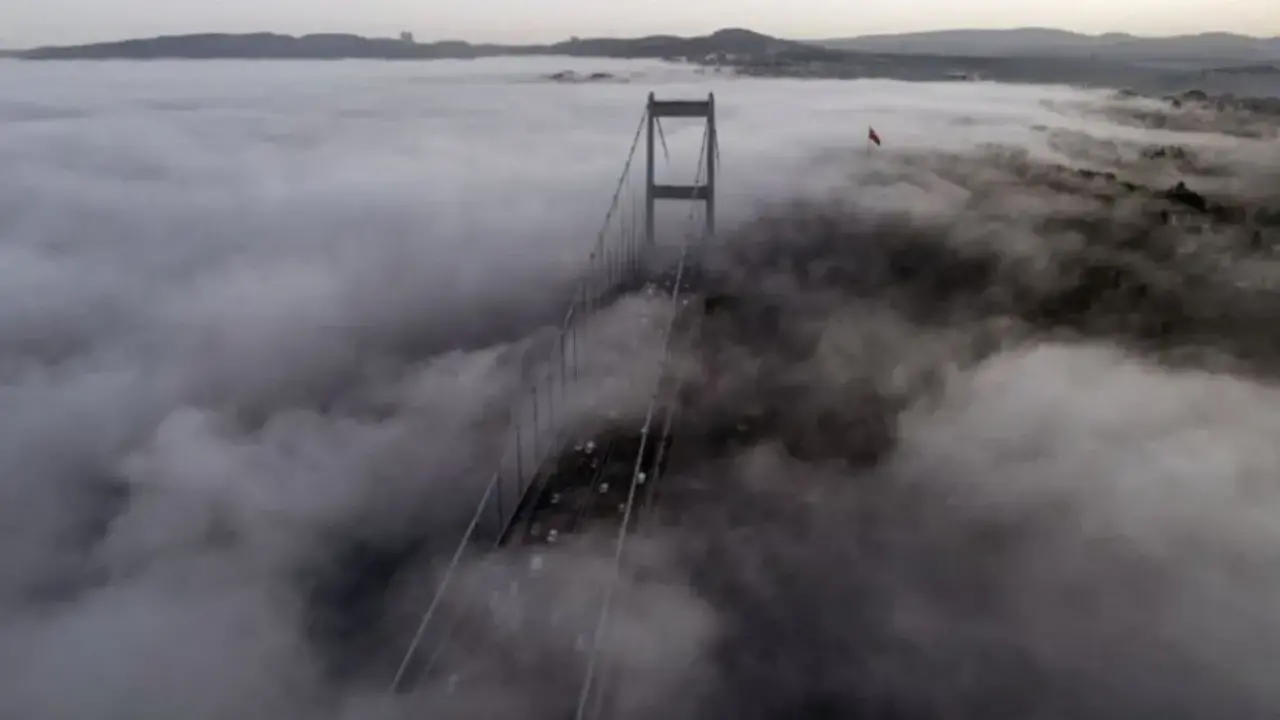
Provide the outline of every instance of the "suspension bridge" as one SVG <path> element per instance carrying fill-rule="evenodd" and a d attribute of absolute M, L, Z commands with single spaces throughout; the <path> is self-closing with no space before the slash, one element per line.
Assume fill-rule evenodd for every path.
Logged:
<path fill-rule="evenodd" d="M 491 658 L 476 649 L 495 638 L 520 634 L 522 611 L 538 597 L 555 596 L 556 574 L 543 566 L 538 547 L 559 544 L 588 527 L 610 530 L 610 547 L 594 555 L 593 587 L 578 595 L 571 617 L 543 647 L 561 645 L 569 666 L 581 669 L 571 684 L 551 694 L 573 720 L 595 720 L 616 715 L 625 672 L 609 663 L 608 645 L 631 541 L 657 502 L 656 488 L 669 457 L 683 379 L 670 359 L 677 347 L 695 337 L 702 312 L 693 310 L 689 280 L 698 252 L 715 233 L 717 174 L 719 158 L 715 98 L 660 100 L 649 94 L 601 228 L 590 251 L 588 264 L 553 338 L 537 346 L 524 391 L 511 414 L 501 457 L 497 459 L 468 525 L 451 557 L 437 574 L 434 589 L 390 682 L 389 696 L 426 692 L 447 695 L 463 692 L 468 684 L 513 682 L 512 674 L 538 675 L 537 661 L 526 662 L 509 646 L 495 645 Z M 638 291 L 661 295 L 667 307 L 659 322 L 660 368 L 647 394 L 647 407 L 634 428 L 617 428 L 591 442 L 578 442 L 570 419 L 585 393 L 586 371 L 594 352 L 591 319 L 622 297 Z M 667 184 L 658 182 L 658 151 L 661 147 L 667 168 L 673 168 L 662 120 L 672 118 L 702 120 L 702 140 L 688 184 Z M 658 227 L 659 204 L 688 202 L 690 211 L 674 231 Z M 522 565 L 513 569 L 505 560 L 520 554 Z M 643 144 L 643 168 L 636 160 Z"/>

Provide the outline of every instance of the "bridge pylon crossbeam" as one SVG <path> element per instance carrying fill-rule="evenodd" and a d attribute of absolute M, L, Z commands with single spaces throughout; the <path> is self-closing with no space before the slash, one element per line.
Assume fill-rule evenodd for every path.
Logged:
<path fill-rule="evenodd" d="M 710 92 L 705 100 L 658 100 L 652 91 L 648 96 L 647 113 L 645 220 L 645 237 L 647 248 L 652 248 L 656 239 L 655 215 L 657 200 L 668 200 L 700 202 L 705 206 L 705 233 L 709 238 L 715 231 L 716 187 L 716 167 L 715 156 L 718 147 L 715 96 Z M 656 137 L 662 118 L 704 118 L 706 141 L 703 148 L 706 157 L 702 159 L 704 171 L 703 181 L 687 185 L 660 184 L 656 182 Z"/>

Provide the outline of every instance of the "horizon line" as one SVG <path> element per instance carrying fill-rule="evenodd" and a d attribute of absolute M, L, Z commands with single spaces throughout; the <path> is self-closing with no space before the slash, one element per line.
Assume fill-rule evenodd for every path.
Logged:
<path fill-rule="evenodd" d="M 793 36 L 776 35 L 742 26 L 726 25 L 707 31 L 684 34 L 672 32 L 654 32 L 630 35 L 583 35 L 571 34 L 558 40 L 528 41 L 519 42 L 463 39 L 458 37 L 438 37 L 426 40 L 417 37 L 417 33 L 408 29 L 400 31 L 414 34 L 416 44 L 430 44 L 446 42 L 461 42 L 473 45 L 493 45 L 517 47 L 551 45 L 577 39 L 635 39 L 657 36 L 688 38 L 705 37 L 724 30 L 744 30 L 777 39 L 804 42 L 850 40 L 956 32 L 999 32 L 1044 31 L 1060 32 L 1087 38 L 1100 38 L 1108 36 L 1121 36 L 1150 40 L 1189 38 L 1211 35 L 1225 35 L 1254 40 L 1280 40 L 1280 35 L 1255 35 L 1229 30 L 1206 30 L 1192 33 L 1146 34 L 1124 31 L 1086 32 L 1059 27 L 1031 25 L 1007 27 L 980 26 L 972 27 L 948 27 L 925 30 L 878 32 L 858 34 L 828 34 L 820 36 Z M 52 47 L 71 47 L 117 43 L 148 39 L 210 35 L 244 36 L 266 34 L 297 38 L 318 35 L 345 35 L 370 39 L 398 39 L 396 35 L 365 34 L 339 30 L 315 31 L 298 33 L 278 30 L 231 31 L 217 30 L 202 30 L 130 36 L 79 42 L 38 44 L 19 47 L 0 45 L 0 52 L 19 52 Z"/>

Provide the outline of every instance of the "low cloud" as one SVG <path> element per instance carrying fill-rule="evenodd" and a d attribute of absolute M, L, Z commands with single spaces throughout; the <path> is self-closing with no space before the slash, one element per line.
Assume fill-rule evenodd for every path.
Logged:
<path fill-rule="evenodd" d="M 528 356 L 561 321 L 651 82 L 665 95 L 719 95 L 727 246 L 704 257 L 710 289 L 736 300 L 704 321 L 705 353 L 677 359 L 704 375 L 677 442 L 690 448 L 665 480 L 677 526 L 644 534 L 629 557 L 605 655 L 624 717 L 971 716 L 1115 717 L 1158 711 L 1177 717 L 1266 715 L 1280 702 L 1265 685 L 1273 628 L 1269 508 L 1274 354 L 1263 333 L 1275 320 L 1255 282 L 1269 261 L 1250 231 L 1266 201 L 1268 145 L 1197 126 L 1193 134 L 1112 124 L 1142 102 L 1060 88 L 720 80 L 633 66 L 629 84 L 567 87 L 537 81 L 545 68 L 495 63 L 474 79 L 456 68 L 340 64 L 329 77 L 306 65 L 19 66 L 12 128 L 0 145 L 0 403 L 0 666 L 0 715 L 38 719 L 105 717 L 367 718 L 424 712 L 486 718 L 554 715 L 574 700 L 600 583 L 611 575 L 609 539 L 591 536 L 538 556 L 555 592 L 520 591 L 521 631 L 491 627 L 494 580 L 528 575 L 533 550 L 466 563 L 451 609 L 470 621 L 469 661 L 490 673 L 450 689 L 451 671 L 395 700 L 383 692 L 502 448 L 500 430 L 526 390 Z M 593 352 L 560 420 L 579 437 L 643 418 L 669 307 L 660 296 L 625 296 L 581 329 Z M 1161 193 L 1180 179 L 1246 218 L 1197 230 L 1158 219 L 1184 211 Z M 763 417 L 758 434 L 724 449 L 700 441 L 749 415 Z M 675 178 L 701 132 L 672 123 L 667 129 Z M 682 489 L 715 481 L 724 493 L 713 505 L 680 501 Z M 876 126 L 887 146 L 867 154 L 864 126 Z M 542 618 L 560 608 L 572 633 Z M 1143 148 L 1180 145 L 1174 160 Z"/>

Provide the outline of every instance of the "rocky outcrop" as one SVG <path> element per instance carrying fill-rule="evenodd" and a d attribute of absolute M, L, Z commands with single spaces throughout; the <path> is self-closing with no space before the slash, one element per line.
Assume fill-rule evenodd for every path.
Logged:
<path fill-rule="evenodd" d="M 1176 108 L 1191 106 L 1198 106 L 1221 111 L 1241 111 L 1261 115 L 1280 117 L 1280 97 L 1240 97 L 1229 94 L 1213 96 L 1199 90 L 1193 89 L 1174 95 L 1166 96 L 1165 100 Z"/>
<path fill-rule="evenodd" d="M 613 81 L 618 80 L 617 76 L 604 72 L 593 72 L 589 74 L 580 74 L 573 71 L 562 71 L 546 76 L 549 80 L 565 83 L 583 83 Z"/>
<path fill-rule="evenodd" d="M 1190 154 L 1185 147 L 1174 145 L 1155 145 L 1143 149 L 1140 154 L 1144 159 L 1155 160 L 1167 159 L 1182 162 L 1189 161 L 1191 158 Z"/>

